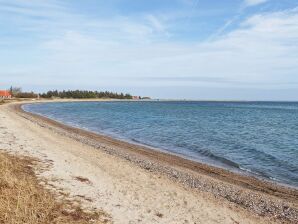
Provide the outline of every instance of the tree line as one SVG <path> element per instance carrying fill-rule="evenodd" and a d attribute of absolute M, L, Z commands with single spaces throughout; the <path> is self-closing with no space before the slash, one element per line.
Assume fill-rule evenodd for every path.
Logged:
<path fill-rule="evenodd" d="M 123 99 L 132 99 L 132 95 L 128 94 L 112 92 L 108 91 L 97 91 L 77 90 L 65 90 L 61 91 L 55 90 L 48 91 L 44 93 L 40 93 L 40 94 L 32 92 L 24 92 L 21 87 L 11 87 L 9 90 L 13 97 L 20 98 L 39 98 L 37 97 L 46 98 L 70 98 L 77 99 L 98 98 L 102 98 Z"/>
<path fill-rule="evenodd" d="M 130 94 L 126 93 L 127 94 L 113 92 L 105 91 L 97 91 L 77 90 L 66 90 L 68 91 L 62 90 L 64 91 L 52 90 L 54 91 L 49 91 L 45 93 L 40 94 L 40 97 L 45 98 L 71 98 L 78 99 L 97 98 L 104 98 L 123 99 L 132 99 L 132 97 Z"/>
<path fill-rule="evenodd" d="M 9 90 L 13 97 L 20 98 L 37 98 L 38 96 L 39 95 L 35 93 L 31 91 L 32 92 L 26 92 L 22 91 L 22 88 L 20 87 L 10 87 L 10 89 Z"/>

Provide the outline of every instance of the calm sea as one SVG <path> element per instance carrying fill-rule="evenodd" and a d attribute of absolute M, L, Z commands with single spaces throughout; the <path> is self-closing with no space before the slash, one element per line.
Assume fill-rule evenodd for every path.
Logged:
<path fill-rule="evenodd" d="M 243 170 L 265 178 L 269 178 L 287 184 L 298 186 L 298 103 L 260 102 L 206 102 L 174 101 L 168 102 L 159 101 L 155 102 L 85 102 L 63 103 L 48 103 L 25 105 L 24 109 L 62 122 L 66 124 L 122 139 L 154 147 L 192 159 L 219 166 L 227 167 L 236 170 Z"/>

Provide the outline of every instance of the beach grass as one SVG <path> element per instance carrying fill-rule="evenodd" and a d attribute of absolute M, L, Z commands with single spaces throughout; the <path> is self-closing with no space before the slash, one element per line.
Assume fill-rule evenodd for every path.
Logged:
<path fill-rule="evenodd" d="M 88 212 L 83 210 L 79 205 L 75 205 L 71 201 L 62 199 L 58 201 L 55 198 L 54 194 L 41 185 L 33 170 L 34 160 L 28 157 L 18 157 L 0 151 L 0 223 L 13 224 L 17 223 L 36 224 L 42 223 L 45 224 L 55 223 L 59 224 L 66 223 L 82 224 L 89 223 L 95 223 L 99 224 L 108 222 L 108 220 L 103 217 L 108 217 L 101 211 L 96 211 Z"/>

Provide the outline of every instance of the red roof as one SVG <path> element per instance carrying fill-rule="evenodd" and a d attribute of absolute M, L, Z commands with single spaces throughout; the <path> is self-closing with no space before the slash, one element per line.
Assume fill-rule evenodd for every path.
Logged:
<path fill-rule="evenodd" d="M 2 90 L 0 90 L 0 97 L 10 97 L 11 95 L 10 91 Z"/>

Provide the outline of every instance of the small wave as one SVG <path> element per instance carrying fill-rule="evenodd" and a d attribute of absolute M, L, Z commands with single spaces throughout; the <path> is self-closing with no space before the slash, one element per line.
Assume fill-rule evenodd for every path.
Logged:
<path fill-rule="evenodd" d="M 210 157 L 210 158 L 215 159 L 221 162 L 222 163 L 232 167 L 238 168 L 239 170 L 240 166 L 238 163 L 237 163 L 233 161 L 223 157 L 212 154 Z"/>
<path fill-rule="evenodd" d="M 200 153 L 201 155 L 205 157 L 210 158 L 215 161 L 222 163 L 224 165 L 228 165 L 226 166 L 237 168 L 239 169 L 240 167 L 241 166 L 237 163 L 222 156 L 220 156 L 216 155 L 209 150 L 204 150 L 200 149 L 198 150 L 197 148 L 196 152 Z"/>
<path fill-rule="evenodd" d="M 210 150 L 196 150 L 196 152 L 198 152 L 203 156 L 211 159 L 216 162 L 218 162 L 224 165 L 235 168 L 240 169 L 240 165 L 237 163 L 224 157 L 213 154 Z M 139 140 L 135 138 L 131 138 L 131 141 L 136 143 L 144 145 L 144 144 L 147 146 L 152 147 L 156 148 L 154 147 L 157 147 L 152 144 L 144 143 L 144 142 Z M 168 152 L 172 152 L 176 154 L 177 152 L 167 149 L 162 149 L 168 151 Z M 182 155 L 186 156 L 188 156 L 183 153 Z M 158 148 L 160 148 L 159 146 Z"/>
<path fill-rule="evenodd" d="M 252 175 L 260 177 L 265 178 L 272 180 L 278 180 L 278 179 L 271 176 L 270 176 L 264 172 L 256 171 L 250 170 L 252 169 L 245 168 L 240 166 L 239 169 L 248 173 L 251 173 Z"/>
<path fill-rule="evenodd" d="M 292 172 L 296 172 L 297 171 L 297 167 L 293 166 L 290 162 L 292 161 L 288 161 L 277 157 L 271 154 L 253 147 L 249 147 L 251 148 L 246 148 L 247 151 L 249 151 L 251 156 L 255 156 L 256 158 L 254 159 L 261 161 L 261 162 L 265 162 L 269 165 L 270 163 L 270 165 L 274 164 L 274 166 L 282 167 L 283 168 L 288 170 Z"/>
<path fill-rule="evenodd" d="M 131 138 L 132 141 L 140 144 L 144 144 L 144 143 L 134 138 Z"/>

